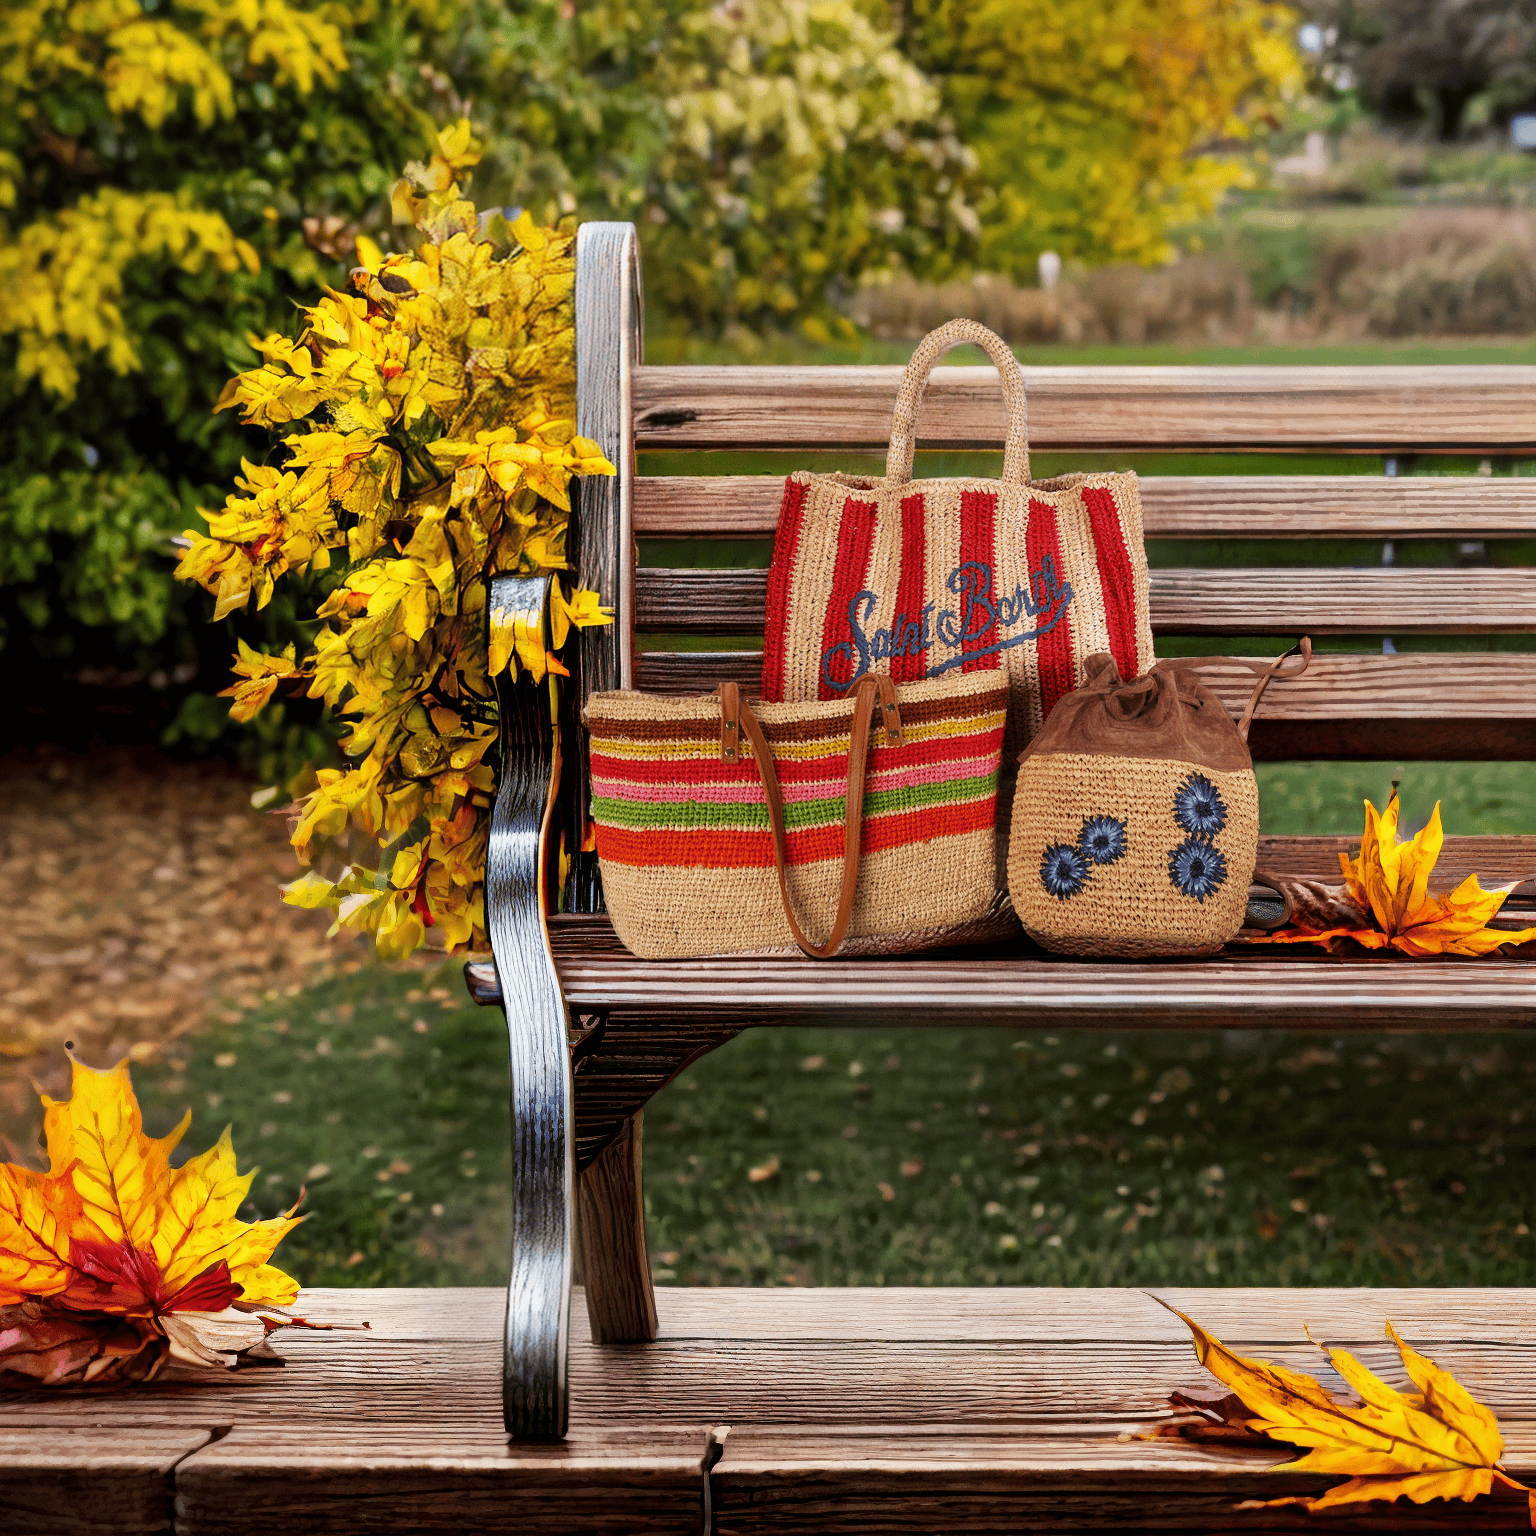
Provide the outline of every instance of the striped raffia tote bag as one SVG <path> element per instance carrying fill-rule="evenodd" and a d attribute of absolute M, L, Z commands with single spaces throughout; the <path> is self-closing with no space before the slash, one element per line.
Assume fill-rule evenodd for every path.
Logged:
<path fill-rule="evenodd" d="M 1107 652 L 1127 680 L 1146 673 L 1154 662 L 1138 482 L 1133 472 L 1076 474 L 1031 483 L 1024 378 L 1015 357 L 998 336 L 976 322 L 955 319 L 932 332 L 917 346 L 900 385 L 884 478 L 798 471 L 788 477 L 769 576 L 762 695 L 767 702 L 836 698 L 870 669 L 888 670 L 897 683 L 961 673 L 1003 671 L 1010 687 L 1008 750 L 1015 753 L 1037 732 L 1056 701 L 1081 683 L 1086 658 Z M 997 367 L 1009 412 L 1003 479 L 912 479 L 915 428 L 930 371 L 945 350 L 968 341 L 982 346 Z"/>
<path fill-rule="evenodd" d="M 594 694 L 587 701 L 594 831 L 607 907 L 620 940 L 641 958 L 674 958 L 799 946 L 818 959 L 837 953 L 890 953 L 988 937 L 997 929 L 995 818 L 1007 690 L 997 673 L 895 685 L 883 670 L 866 674 L 848 698 L 799 704 L 750 705 L 731 682 L 712 695 L 676 699 L 626 691 Z"/>

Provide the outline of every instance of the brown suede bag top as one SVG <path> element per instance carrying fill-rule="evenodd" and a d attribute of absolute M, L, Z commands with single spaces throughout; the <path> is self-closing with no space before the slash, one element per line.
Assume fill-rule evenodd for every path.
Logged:
<path fill-rule="evenodd" d="M 1041 729 L 1018 760 L 1065 753 L 1132 758 L 1172 759 L 1228 772 L 1252 768 L 1246 739 L 1249 710 L 1240 726 L 1192 671 L 1208 658 L 1180 658 L 1161 661 L 1146 676 L 1127 682 L 1121 680 L 1113 656 L 1100 652 L 1086 660 L 1084 684 L 1058 701 Z"/>

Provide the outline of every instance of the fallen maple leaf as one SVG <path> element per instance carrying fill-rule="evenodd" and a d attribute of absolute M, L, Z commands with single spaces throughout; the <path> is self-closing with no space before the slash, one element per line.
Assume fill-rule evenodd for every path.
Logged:
<path fill-rule="evenodd" d="M 248 1224 L 235 1217 L 256 1172 L 238 1173 L 228 1128 L 213 1147 L 173 1170 L 169 1156 L 190 1125 L 190 1111 L 166 1138 L 145 1136 L 126 1061 L 100 1072 L 73 1058 L 73 1092 L 66 1102 L 43 1098 L 49 1171 L 41 1174 L 12 1163 L 0 1164 L 0 1368 L 48 1383 L 148 1379 L 171 1357 L 196 1365 L 232 1365 L 263 1343 L 269 1329 L 296 1321 L 280 1310 L 297 1296 L 297 1281 L 266 1262 L 280 1239 L 302 1219 L 292 1213 Z"/>
<path fill-rule="evenodd" d="M 1376 926 L 1341 925 L 1315 929 L 1303 924 L 1249 940 L 1254 943 L 1321 943 L 1332 951 L 1340 940 L 1351 940 L 1369 949 L 1390 947 L 1412 956 L 1446 954 L 1481 957 L 1505 945 L 1536 940 L 1536 927 L 1498 931 L 1487 927 L 1518 882 L 1484 891 L 1474 873 L 1448 895 L 1430 895 L 1427 884 L 1441 852 L 1444 838 L 1438 801 L 1428 824 L 1408 842 L 1398 842 L 1399 800 L 1394 790 L 1385 813 L 1378 813 L 1372 801 L 1365 801 L 1366 823 L 1358 858 L 1338 855 L 1352 906 L 1373 916 Z"/>
<path fill-rule="evenodd" d="M 1360 1403 L 1340 1402 L 1310 1375 L 1235 1354 L 1185 1314 L 1161 1301 L 1190 1327 L 1197 1359 L 1254 1417 L 1246 1419 L 1246 1430 L 1307 1449 L 1305 1454 L 1273 1470 L 1345 1474 L 1348 1480 L 1315 1497 L 1297 1496 L 1239 1504 L 1238 1509 L 1296 1504 L 1312 1512 L 1364 1501 L 1408 1499 L 1416 1504 L 1437 1498 L 1468 1501 L 1490 1493 L 1495 1481 L 1527 1495 L 1532 1524 L 1536 1528 L 1536 1493 L 1508 1475 L 1499 1465 L 1504 1445 L 1495 1413 L 1474 1399 L 1453 1377 L 1407 1345 L 1388 1321 L 1385 1326 L 1418 1393 L 1400 1394 L 1343 1349 L 1323 1349 L 1337 1373 L 1360 1395 Z M 1207 1402 L 1182 1398 L 1177 1406 L 1199 1410 L 1211 1426 L 1241 1424 L 1230 1397 Z M 1228 1438 L 1198 1431 L 1187 1438 Z"/>

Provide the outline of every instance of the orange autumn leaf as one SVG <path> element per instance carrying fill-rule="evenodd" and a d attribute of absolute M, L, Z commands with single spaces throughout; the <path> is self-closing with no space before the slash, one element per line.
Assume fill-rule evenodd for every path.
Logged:
<path fill-rule="evenodd" d="M 291 1214 L 250 1224 L 235 1217 L 256 1172 L 239 1175 L 227 1129 L 214 1147 L 173 1169 L 169 1158 L 190 1124 L 190 1112 L 166 1138 L 145 1135 L 126 1060 L 107 1072 L 73 1061 L 73 1095 L 66 1101 L 43 1100 L 50 1170 L 44 1175 L 13 1164 L 0 1164 L 0 1308 L 51 1299 L 66 1308 L 124 1315 L 163 1315 L 180 1311 L 218 1312 L 236 1301 L 282 1307 L 297 1297 L 297 1282 L 266 1262 L 279 1241 L 301 1219 Z"/>
<path fill-rule="evenodd" d="M 1339 926 L 1316 930 L 1299 927 L 1253 939 L 1257 943 L 1322 943 L 1332 949 L 1338 940 L 1349 939 L 1368 949 L 1392 948 L 1411 956 L 1446 954 L 1481 957 L 1507 944 L 1520 944 L 1536 939 L 1536 927 L 1517 930 L 1489 929 L 1486 924 L 1497 914 L 1517 882 L 1485 891 L 1474 873 L 1448 895 L 1432 895 L 1427 888 L 1444 840 L 1438 801 L 1428 824 L 1408 842 L 1398 841 L 1399 801 L 1394 791 L 1386 811 L 1379 814 L 1371 801 L 1365 801 L 1366 824 L 1358 857 L 1338 856 L 1353 901 L 1373 916 L 1378 927 Z"/>
<path fill-rule="evenodd" d="M 1323 1350 L 1338 1373 L 1360 1397 L 1358 1404 L 1338 1400 L 1311 1375 L 1236 1354 L 1183 1313 L 1169 1306 L 1190 1328 L 1198 1361 L 1228 1388 L 1251 1415 L 1245 1426 L 1252 1432 L 1302 1448 L 1305 1453 L 1273 1470 L 1342 1474 L 1348 1479 L 1317 1496 L 1245 1502 L 1239 1509 L 1296 1504 L 1312 1513 L 1366 1501 L 1471 1500 L 1490 1493 L 1495 1482 L 1527 1494 L 1532 1523 L 1536 1526 L 1536 1495 L 1500 1468 L 1503 1442 L 1496 1416 L 1447 1373 L 1410 1347 L 1387 1321 L 1386 1334 L 1396 1346 L 1416 1392 L 1404 1395 L 1385 1383 L 1344 1349 Z"/>

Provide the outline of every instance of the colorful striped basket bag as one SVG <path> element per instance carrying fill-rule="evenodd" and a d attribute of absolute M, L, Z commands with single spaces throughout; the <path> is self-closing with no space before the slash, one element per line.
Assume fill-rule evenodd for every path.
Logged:
<path fill-rule="evenodd" d="M 788 476 L 769 575 L 762 697 L 770 701 L 831 700 L 871 669 L 887 669 L 898 683 L 990 671 L 1006 681 L 1010 692 L 1009 758 L 1037 732 L 1057 701 L 1082 683 L 1087 657 L 1111 654 L 1123 678 L 1145 674 L 1154 660 L 1138 482 L 1134 473 L 1090 473 L 1031 482 L 1024 377 L 1011 351 L 992 331 L 970 320 L 953 320 L 932 332 L 916 348 L 899 388 L 884 478 L 800 471 Z M 998 369 L 1009 416 L 1002 479 L 912 479 L 915 431 L 931 368 L 946 350 L 969 341 L 984 348 Z"/>
<path fill-rule="evenodd" d="M 663 959 L 800 946 L 809 956 L 826 959 L 840 950 L 884 953 L 954 940 L 993 911 L 996 884 L 994 853 L 997 790 L 1008 689 L 999 674 L 958 675 L 896 686 L 886 672 L 869 672 L 844 700 L 751 706 L 733 682 L 706 696 L 676 699 L 623 691 L 595 694 L 587 702 L 593 822 L 605 897 L 618 936 L 637 957 Z"/>

